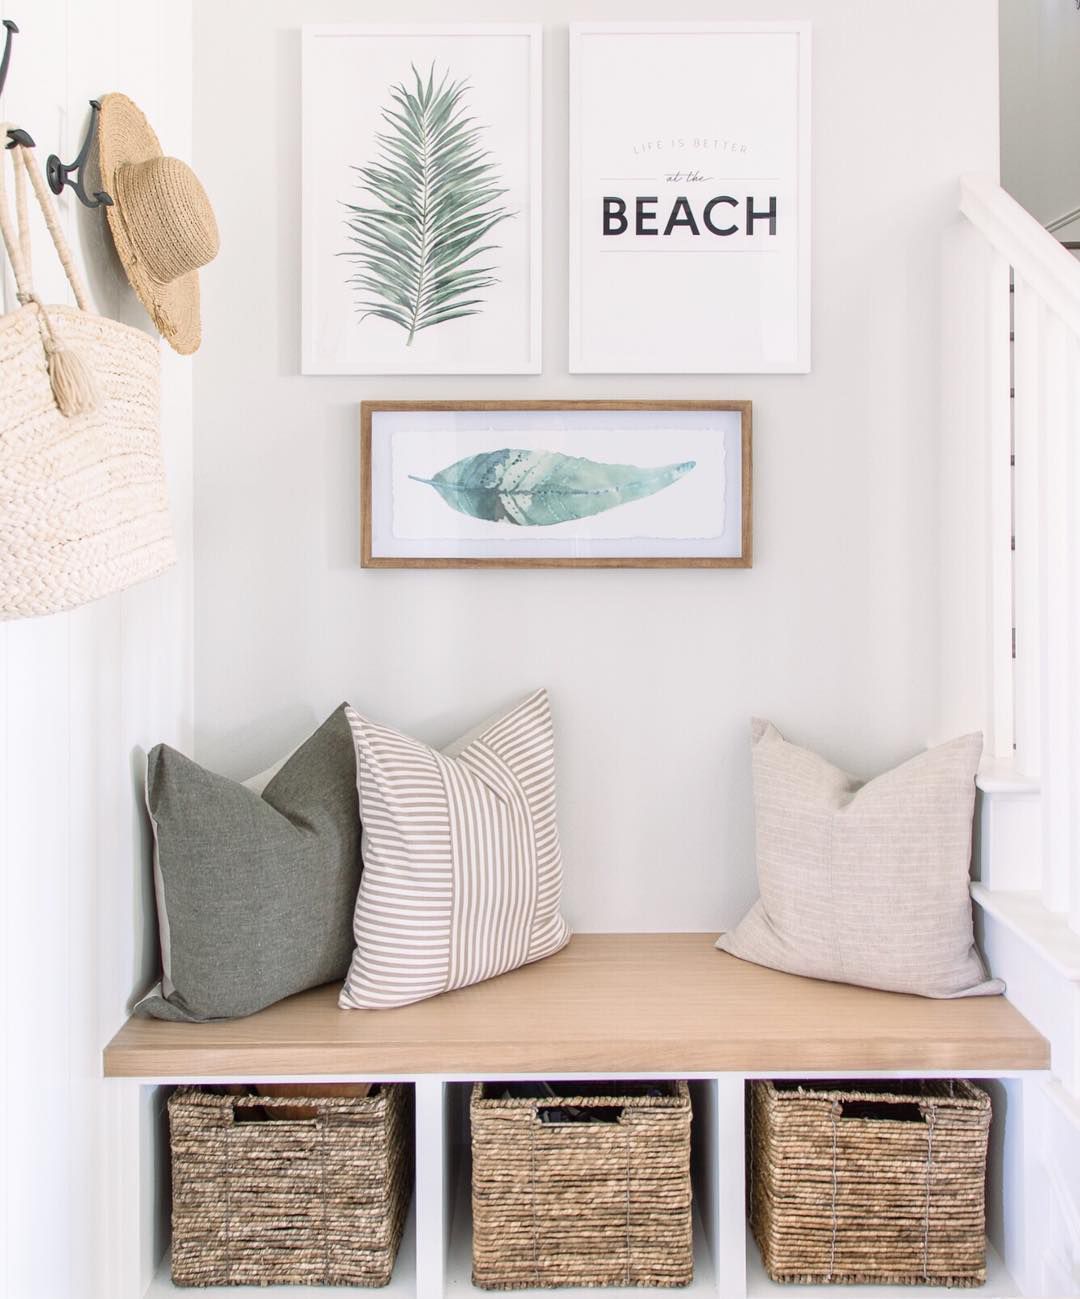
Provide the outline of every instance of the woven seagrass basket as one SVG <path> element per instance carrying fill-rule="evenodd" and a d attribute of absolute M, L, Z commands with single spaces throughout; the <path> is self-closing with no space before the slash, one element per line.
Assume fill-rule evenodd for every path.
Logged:
<path fill-rule="evenodd" d="M 172 1280 L 184 1286 L 290 1284 L 380 1286 L 389 1282 L 400 1242 L 411 1189 L 411 1088 L 398 1084 L 377 1086 L 367 1097 L 311 1098 L 219 1094 L 193 1087 L 178 1088 L 169 1101 L 172 1160 Z M 295 1117 L 273 1119 L 275 1109 Z"/>
<path fill-rule="evenodd" d="M 538 1098 L 504 1095 L 506 1084 L 476 1084 L 471 1097 L 473 1242 L 473 1284 L 486 1289 L 581 1286 L 683 1286 L 693 1277 L 690 1165 L 691 1100 L 686 1082 L 611 1084 L 564 1084 L 563 1091 L 587 1093 Z M 585 1121 L 585 1112 L 602 1121 Z"/>
<path fill-rule="evenodd" d="M 985 1170 L 991 1106 L 987 1093 L 965 1081 L 890 1081 L 886 1083 L 777 1083 L 766 1081 L 751 1083 L 749 1162 L 751 1225 L 770 1279 L 781 1282 L 856 1284 L 926 1284 L 971 1287 L 985 1282 Z"/>

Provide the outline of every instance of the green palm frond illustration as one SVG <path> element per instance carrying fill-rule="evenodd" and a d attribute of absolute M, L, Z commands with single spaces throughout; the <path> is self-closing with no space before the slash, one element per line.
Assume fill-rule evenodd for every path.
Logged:
<path fill-rule="evenodd" d="M 425 80 L 413 65 L 413 87 L 400 83 L 389 88 L 392 103 L 381 111 L 385 129 L 376 136 L 378 155 L 369 165 L 356 167 L 359 187 L 372 196 L 377 206 L 348 205 L 349 240 L 357 247 L 345 253 L 357 266 L 351 278 L 362 319 L 371 315 L 394 322 L 406 332 L 407 347 L 421 330 L 482 311 L 482 292 L 499 282 L 490 255 L 499 245 L 484 241 L 497 224 L 515 215 L 497 201 L 508 191 L 500 186 L 498 171 L 482 141 L 486 128 L 467 112 L 468 80 L 452 80 L 448 70 L 437 85 L 433 63 Z"/>

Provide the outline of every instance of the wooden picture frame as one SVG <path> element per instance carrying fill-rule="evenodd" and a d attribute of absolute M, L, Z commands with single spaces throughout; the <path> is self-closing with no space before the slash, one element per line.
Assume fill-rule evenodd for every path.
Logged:
<path fill-rule="evenodd" d="M 366 401 L 361 404 L 361 566 L 368 568 L 746 568 L 752 567 L 752 403 L 748 401 Z M 597 509 L 595 498 L 614 501 Z M 501 487 L 512 478 L 514 491 Z"/>

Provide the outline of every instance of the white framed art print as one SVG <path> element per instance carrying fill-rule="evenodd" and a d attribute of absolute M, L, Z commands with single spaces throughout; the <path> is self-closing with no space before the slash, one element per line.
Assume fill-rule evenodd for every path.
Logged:
<path fill-rule="evenodd" d="M 540 184 L 541 152 L 541 28 L 535 24 L 307 26 L 303 28 L 303 165 L 302 372 L 309 374 L 537 374 L 541 369 Z"/>
<path fill-rule="evenodd" d="M 808 23 L 584 23 L 570 25 L 570 371 L 598 373 L 734 373 L 807 372 L 810 367 L 810 31 Z"/>

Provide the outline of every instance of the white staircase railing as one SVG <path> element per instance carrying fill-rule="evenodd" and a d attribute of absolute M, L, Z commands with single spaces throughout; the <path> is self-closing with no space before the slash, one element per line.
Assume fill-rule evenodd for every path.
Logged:
<path fill-rule="evenodd" d="M 1065 913 L 1080 933 L 1080 263 L 994 181 L 972 175 L 961 180 L 960 214 L 946 239 L 943 316 L 942 622 L 944 637 L 941 690 L 944 718 L 963 726 L 980 717 L 990 758 L 1040 782 L 1042 861 L 1033 861 L 1029 884 L 1050 911 Z"/>

